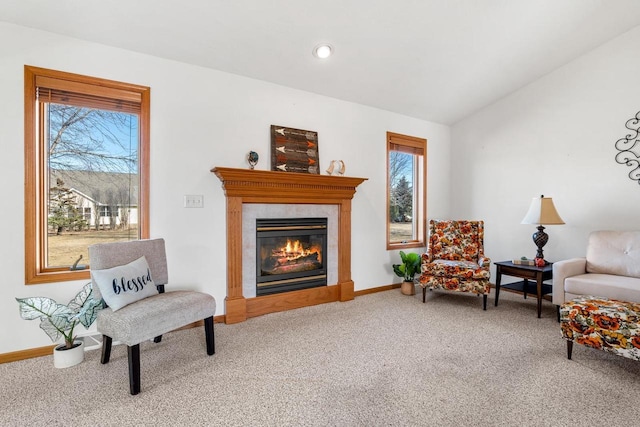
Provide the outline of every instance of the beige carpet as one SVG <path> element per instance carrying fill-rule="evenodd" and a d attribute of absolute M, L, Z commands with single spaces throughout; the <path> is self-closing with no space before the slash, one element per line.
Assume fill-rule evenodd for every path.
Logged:
<path fill-rule="evenodd" d="M 99 351 L 87 352 L 84 364 L 62 370 L 54 369 L 51 356 L 0 365 L 0 425 L 5 426 L 145 426 L 149 425 L 224 426 L 556 426 L 608 424 L 634 424 L 640 417 L 640 363 L 576 345 L 572 361 L 567 360 L 565 343 L 561 338 L 553 304 L 543 302 L 543 319 L 536 318 L 535 300 L 503 291 L 499 307 L 494 307 L 491 294 L 487 311 L 482 310 L 481 299 L 472 295 L 430 292 L 424 305 L 419 294 L 410 298 L 395 290 L 359 297 L 348 303 L 333 303 L 264 316 L 234 325 L 216 324 L 216 355 L 206 357 L 203 328 L 166 334 L 161 344 L 145 343 L 142 347 L 142 394 L 129 396 L 126 348 L 116 345 L 109 365 L 99 364 Z"/>

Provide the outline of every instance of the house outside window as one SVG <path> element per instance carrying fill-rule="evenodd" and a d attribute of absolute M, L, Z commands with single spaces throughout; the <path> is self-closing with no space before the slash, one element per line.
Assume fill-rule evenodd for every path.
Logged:
<path fill-rule="evenodd" d="M 83 207 L 83 216 L 84 220 L 88 222 L 91 221 L 92 215 L 92 211 L 91 207 Z"/>
<path fill-rule="evenodd" d="M 33 67 L 25 66 L 25 280 L 27 284 L 83 279 L 89 277 L 89 269 L 71 271 L 70 267 L 82 256 L 82 265 L 89 266 L 88 246 L 94 243 L 148 238 L 149 109 L 150 91 L 147 87 Z"/>
<path fill-rule="evenodd" d="M 103 217 L 111 217 L 112 215 L 112 210 L 110 206 L 101 206 L 100 209 L 100 216 Z"/>
<path fill-rule="evenodd" d="M 426 155 L 427 143 L 426 139 L 387 132 L 387 250 L 422 247 L 426 246 Z"/>

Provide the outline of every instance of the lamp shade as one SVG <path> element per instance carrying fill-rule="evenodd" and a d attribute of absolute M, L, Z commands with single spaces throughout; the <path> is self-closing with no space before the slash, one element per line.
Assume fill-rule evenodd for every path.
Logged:
<path fill-rule="evenodd" d="M 526 224 L 555 225 L 566 224 L 559 215 L 553 203 L 552 198 L 541 195 L 540 197 L 534 197 L 527 213 L 521 223 Z"/>

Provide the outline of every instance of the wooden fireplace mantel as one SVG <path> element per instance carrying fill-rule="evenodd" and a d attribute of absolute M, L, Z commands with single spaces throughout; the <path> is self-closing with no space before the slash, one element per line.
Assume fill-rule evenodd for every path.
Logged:
<path fill-rule="evenodd" d="M 225 323 L 242 322 L 248 318 L 268 313 L 335 301 L 346 301 L 354 299 L 354 284 L 351 278 L 351 201 L 356 191 L 356 187 L 367 179 L 362 178 L 229 168 L 216 167 L 211 170 L 221 181 L 226 197 L 227 249 L 227 295 L 225 301 Z M 326 286 L 246 299 L 243 295 L 242 262 L 242 205 L 246 203 L 279 204 L 331 204 L 338 205 L 338 283 Z"/>

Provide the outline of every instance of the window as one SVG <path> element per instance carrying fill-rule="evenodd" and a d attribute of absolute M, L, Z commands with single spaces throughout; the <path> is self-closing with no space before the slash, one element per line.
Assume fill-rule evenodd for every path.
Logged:
<path fill-rule="evenodd" d="M 387 249 L 396 249 L 422 247 L 426 246 L 426 139 L 414 137 L 387 132 L 387 162 L 388 166 L 387 179 Z"/>
<path fill-rule="evenodd" d="M 103 217 L 111 217 L 112 215 L 112 211 L 110 206 L 102 206 L 98 209 L 100 209 L 100 216 Z"/>
<path fill-rule="evenodd" d="M 89 270 L 70 270 L 82 254 L 81 266 L 89 264 L 87 247 L 93 243 L 148 238 L 149 152 L 149 119 L 150 89 L 147 87 L 33 67 L 25 66 L 25 278 L 27 284 L 74 280 L 89 278 Z"/>

